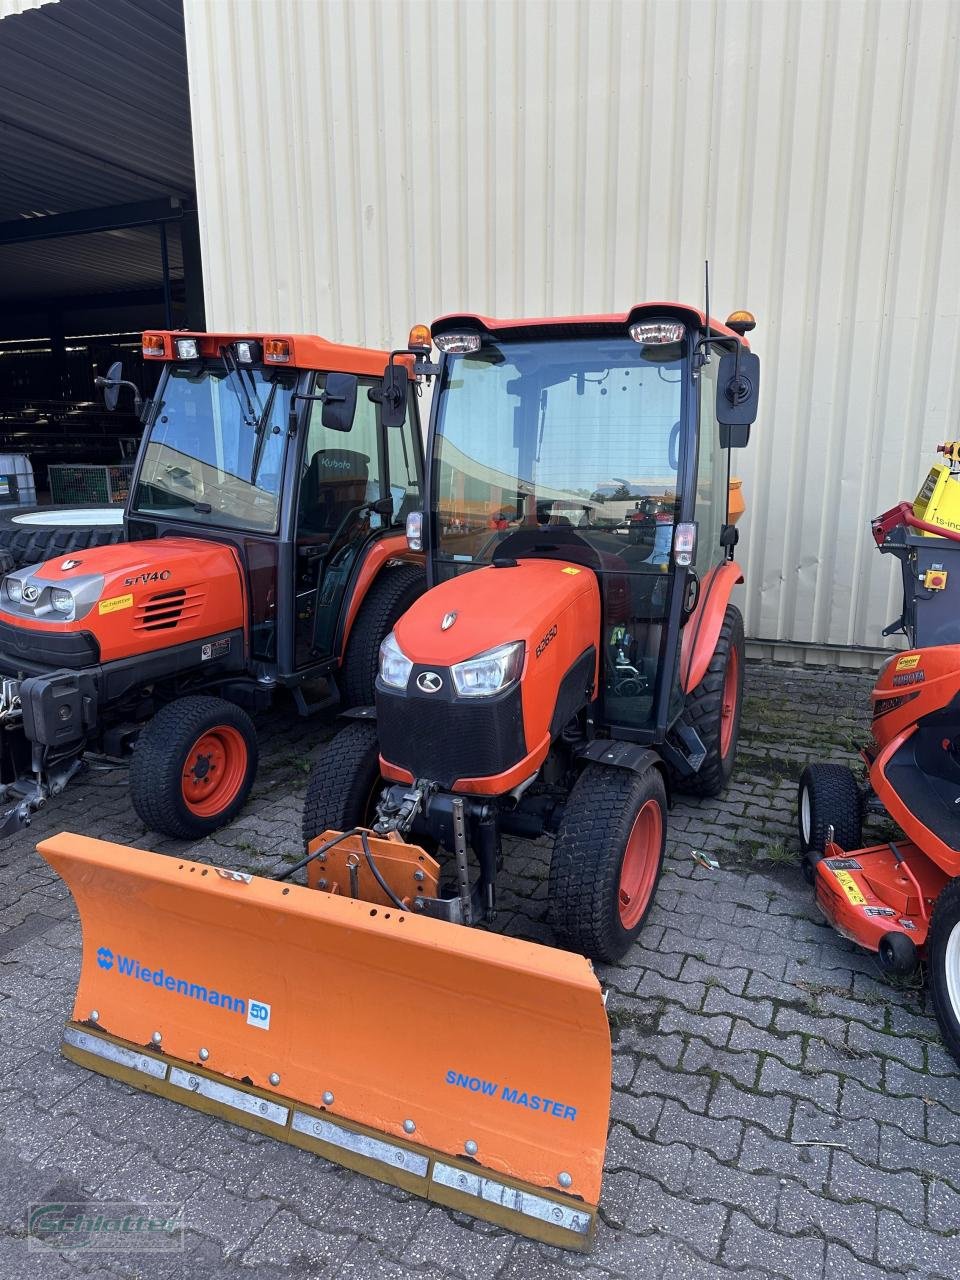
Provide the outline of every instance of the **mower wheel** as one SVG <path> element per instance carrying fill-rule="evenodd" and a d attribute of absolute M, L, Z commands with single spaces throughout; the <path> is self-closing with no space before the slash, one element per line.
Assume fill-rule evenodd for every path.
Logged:
<path fill-rule="evenodd" d="M 706 756 L 699 770 L 693 775 L 674 778 L 676 789 L 699 797 L 717 797 L 725 790 L 735 766 L 742 704 L 745 654 L 743 618 L 737 607 L 728 605 L 716 647 L 702 680 L 688 696 L 683 716 L 685 723 L 696 730 L 706 749 Z"/>
<path fill-rule="evenodd" d="M 253 721 L 243 709 L 219 697 L 190 694 L 166 705 L 145 726 L 135 742 L 130 770 L 131 798 L 136 812 L 148 828 L 174 838 L 197 839 L 227 824 L 246 802 L 258 768 L 258 741 Z"/>
<path fill-rule="evenodd" d="M 857 850 L 862 845 L 862 797 L 854 774 L 847 766 L 830 763 L 818 763 L 806 767 L 801 776 L 798 788 L 798 831 L 804 875 L 811 883 L 813 879 L 813 863 L 824 851 L 830 825 L 834 827 L 834 840 L 845 851 Z"/>
<path fill-rule="evenodd" d="M 0 515 L 0 547 L 11 556 L 17 567 L 34 564 L 61 555 L 105 545 L 113 545 L 124 541 L 123 505 L 101 505 L 82 507 L 51 504 L 46 506 L 12 508 Z"/>
<path fill-rule="evenodd" d="M 375 724 L 357 720 L 343 729 L 325 744 L 309 776 L 302 818 L 302 832 L 305 851 L 311 841 L 326 830 L 344 831 L 359 825 L 369 825 L 381 783 L 378 739 Z"/>
<path fill-rule="evenodd" d="M 554 845 L 549 878 L 550 919 L 561 945 L 599 961 L 613 963 L 621 959 L 640 932 L 650 908 L 663 863 L 667 820 L 666 788 L 661 772 L 654 766 L 640 774 L 624 769 L 591 763 L 585 767 L 569 796 Z"/>
<path fill-rule="evenodd" d="M 374 689 L 379 667 L 379 647 L 397 621 L 426 589 L 425 571 L 419 565 L 403 565 L 384 569 L 370 587 L 358 612 L 349 636 L 343 661 L 340 681 L 343 707 L 372 706 L 374 702 Z"/>
<path fill-rule="evenodd" d="M 944 1043 L 955 1060 L 960 1064 L 960 878 L 953 878 L 938 896 L 933 910 L 926 946 L 926 955 L 929 986 L 934 1010 Z"/>

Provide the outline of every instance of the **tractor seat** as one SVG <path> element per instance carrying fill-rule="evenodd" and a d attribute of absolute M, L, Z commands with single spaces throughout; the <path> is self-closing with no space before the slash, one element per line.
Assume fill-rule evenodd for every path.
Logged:
<path fill-rule="evenodd" d="M 300 493 L 299 529 L 304 533 L 333 535 L 349 512 L 367 502 L 370 457 L 352 449 L 321 449 L 313 455 L 302 479 Z"/>

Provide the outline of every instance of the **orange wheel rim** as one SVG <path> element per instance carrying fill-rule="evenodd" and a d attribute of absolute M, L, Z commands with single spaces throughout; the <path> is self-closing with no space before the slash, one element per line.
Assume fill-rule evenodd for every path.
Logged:
<path fill-rule="evenodd" d="M 659 803 L 654 799 L 649 799 L 641 806 L 629 835 L 621 868 L 618 895 L 619 918 L 625 931 L 634 928 L 642 917 L 652 896 L 656 883 L 663 837 L 663 818 Z"/>
<path fill-rule="evenodd" d="M 739 654 L 735 648 L 731 648 L 725 672 L 722 696 L 720 732 L 720 752 L 722 758 L 726 758 L 730 751 L 733 742 L 738 698 L 739 672 Z"/>
<path fill-rule="evenodd" d="M 218 725 L 202 734 L 189 750 L 182 773 L 182 795 L 187 808 L 197 817 L 213 817 L 227 809 L 240 792 L 247 771 L 248 759 L 247 745 L 241 733 L 234 726 Z"/>

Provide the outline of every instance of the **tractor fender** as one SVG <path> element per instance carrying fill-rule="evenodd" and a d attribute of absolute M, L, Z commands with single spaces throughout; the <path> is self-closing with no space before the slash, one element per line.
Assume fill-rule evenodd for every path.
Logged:
<path fill-rule="evenodd" d="M 401 533 L 395 536 L 385 536 L 370 544 L 364 555 L 363 561 L 351 590 L 339 646 L 338 660 L 342 661 L 353 625 L 366 595 L 380 571 L 391 560 L 408 560 L 412 563 L 423 563 L 424 556 L 409 552 L 405 536 Z"/>
<path fill-rule="evenodd" d="M 703 578 L 697 603 L 683 630 L 680 663 L 680 681 L 682 690 L 688 694 L 696 688 L 704 677 L 716 647 L 733 588 L 744 581 L 743 570 L 733 561 L 725 561 L 710 570 Z"/>
<path fill-rule="evenodd" d="M 662 755 L 652 748 L 625 741 L 608 739 L 594 739 L 576 753 L 576 764 L 580 766 L 589 762 L 609 767 L 625 769 L 637 775 L 642 775 L 652 768 L 657 769 L 662 776 L 667 796 L 668 805 L 672 806 L 672 781 Z"/>

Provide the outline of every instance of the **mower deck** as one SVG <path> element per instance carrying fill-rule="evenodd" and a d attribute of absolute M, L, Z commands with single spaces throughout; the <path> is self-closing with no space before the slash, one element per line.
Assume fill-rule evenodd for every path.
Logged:
<path fill-rule="evenodd" d="M 828 843 L 823 857 L 815 863 L 816 901 L 830 923 L 842 936 L 874 952 L 878 951 L 882 939 L 889 933 L 904 933 L 919 950 L 926 940 L 932 906 L 948 877 L 911 841 L 899 841 L 846 851 L 834 842 Z"/>

